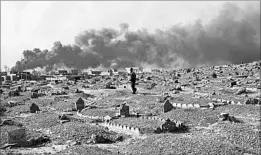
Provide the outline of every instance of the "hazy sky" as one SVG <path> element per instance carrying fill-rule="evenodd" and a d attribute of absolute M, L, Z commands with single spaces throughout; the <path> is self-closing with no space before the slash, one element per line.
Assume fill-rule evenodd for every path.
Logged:
<path fill-rule="evenodd" d="M 139 1 L 127 2 L 111 1 L 105 2 L 77 1 L 79 2 L 67 1 L 59 1 L 53 2 L 49 1 L 43 2 L 25 1 L 23 2 L 1 1 L 1 69 L 5 64 L 9 67 L 14 66 L 16 61 L 21 59 L 23 50 L 36 48 L 45 49 L 50 49 L 55 41 L 61 41 L 62 44 L 74 44 L 74 37 L 84 30 L 91 29 L 99 29 L 103 27 L 118 28 L 120 23 L 127 22 L 130 26 L 129 30 L 136 30 L 142 28 L 146 28 L 152 32 L 157 28 L 164 29 L 179 22 L 185 23 L 201 18 L 204 24 L 214 17 L 224 2 L 220 1 L 187 1 L 183 2 L 179 1 L 168 1 L 162 2 L 150 1 L 137 2 Z M 251 2 L 236 2 L 243 6 Z"/>

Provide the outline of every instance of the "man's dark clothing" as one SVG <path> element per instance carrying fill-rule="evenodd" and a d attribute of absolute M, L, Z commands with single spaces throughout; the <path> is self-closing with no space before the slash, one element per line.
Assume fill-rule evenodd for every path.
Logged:
<path fill-rule="evenodd" d="M 130 78 L 131 83 L 131 87 L 133 92 L 133 94 L 135 94 L 137 89 L 135 87 L 136 79 L 136 75 L 133 71 L 131 74 L 131 80 Z"/>

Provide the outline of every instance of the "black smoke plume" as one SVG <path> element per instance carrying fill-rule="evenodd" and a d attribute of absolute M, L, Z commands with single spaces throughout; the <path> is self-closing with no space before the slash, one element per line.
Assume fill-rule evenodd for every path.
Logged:
<path fill-rule="evenodd" d="M 217 65 L 221 63 L 235 63 L 248 62 L 260 59 L 260 10 L 250 9 L 246 10 L 239 7 L 233 3 L 224 4 L 217 17 L 204 26 L 199 19 L 194 21 L 194 23 L 185 25 L 177 24 L 166 30 L 157 29 L 154 33 L 150 33 L 145 29 L 134 31 L 129 31 L 129 25 L 125 23 L 120 24 L 118 30 L 110 28 L 104 28 L 100 30 L 87 30 L 75 37 L 75 45 L 63 45 L 60 41 L 55 42 L 51 50 L 41 50 L 37 48 L 30 50 L 23 51 L 24 59 L 17 62 L 13 70 L 21 70 L 26 68 L 31 69 L 38 67 L 44 68 L 48 71 L 54 69 L 61 64 L 69 68 L 74 68 L 83 69 L 91 67 L 118 68 L 123 68 L 129 66 L 148 66 L 173 69 L 178 68 L 185 68 L 203 65 Z"/>

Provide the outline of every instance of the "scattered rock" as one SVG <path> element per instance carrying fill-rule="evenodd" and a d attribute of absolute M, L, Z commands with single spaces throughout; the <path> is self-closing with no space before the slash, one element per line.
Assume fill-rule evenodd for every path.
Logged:
<path fill-rule="evenodd" d="M 261 101 L 255 98 L 248 98 L 245 102 L 245 104 L 261 104 Z"/>

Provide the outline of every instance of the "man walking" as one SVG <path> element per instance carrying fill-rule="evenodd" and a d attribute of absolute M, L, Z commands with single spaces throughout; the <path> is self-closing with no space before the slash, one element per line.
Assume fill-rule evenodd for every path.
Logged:
<path fill-rule="evenodd" d="M 131 68 L 130 71 L 130 75 L 131 87 L 134 95 L 136 93 L 137 89 L 135 87 L 136 79 L 136 75 L 133 71 L 133 68 Z"/>

